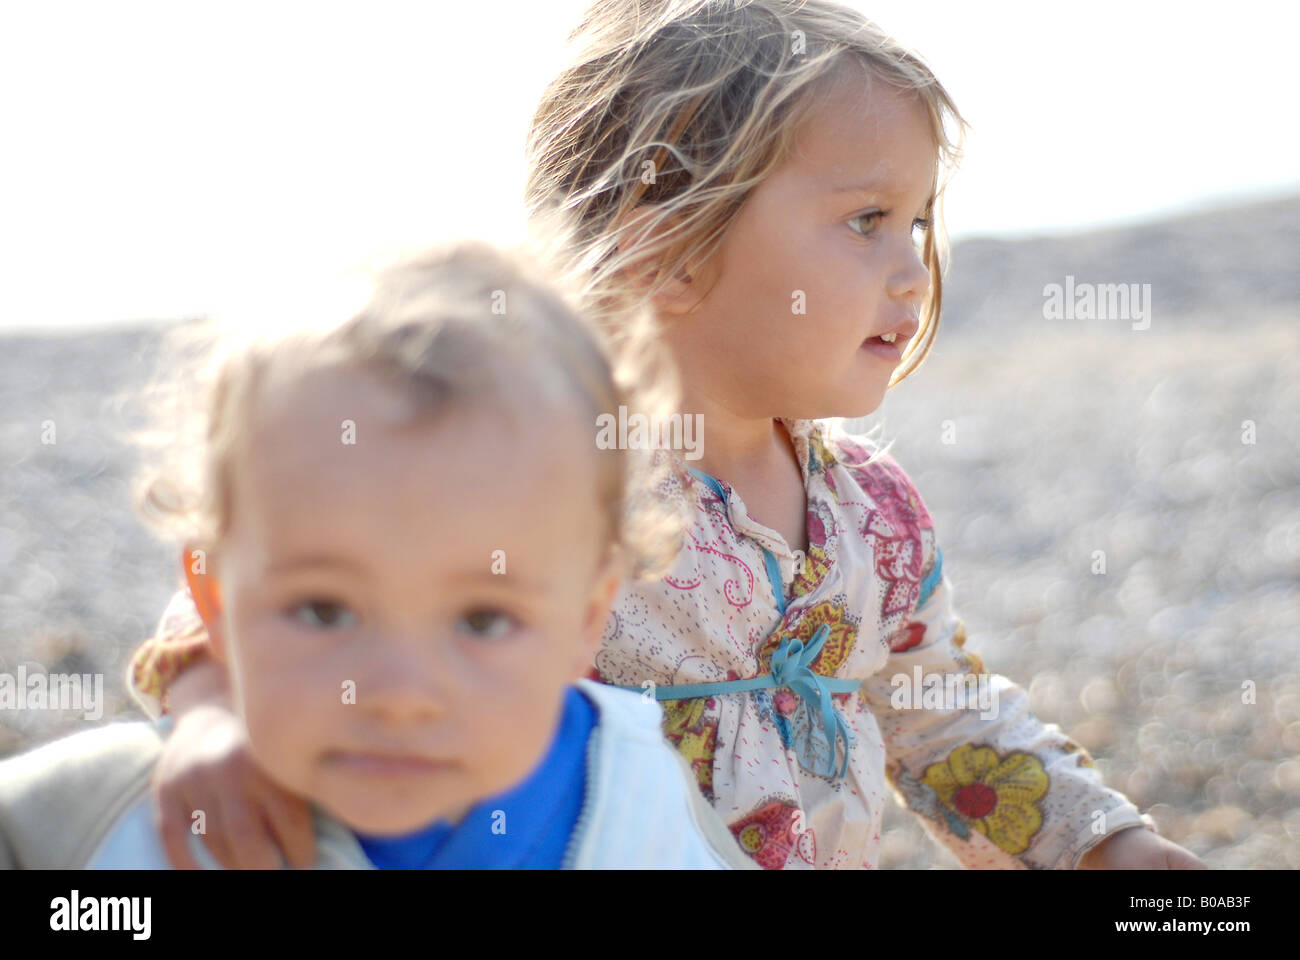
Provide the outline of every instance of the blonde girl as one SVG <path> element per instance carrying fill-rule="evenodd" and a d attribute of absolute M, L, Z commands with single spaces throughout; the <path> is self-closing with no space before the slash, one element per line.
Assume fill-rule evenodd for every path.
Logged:
<path fill-rule="evenodd" d="M 660 496 L 693 512 L 684 547 L 662 579 L 620 586 L 592 673 L 605 683 L 651 691 L 665 709 L 665 737 L 691 763 L 699 788 L 751 858 L 767 869 L 878 867 L 884 804 L 892 792 L 966 868 L 1198 868 L 1201 861 L 1157 834 L 1152 819 L 1105 785 L 1087 751 L 1057 728 L 1035 719 L 1022 688 L 985 670 L 954 610 L 934 523 L 912 481 L 884 448 L 844 432 L 839 419 L 874 412 L 888 389 L 919 367 L 936 341 L 942 296 L 941 193 L 959 151 L 962 119 L 948 94 L 922 61 L 853 10 L 827 0 L 597 0 L 571 36 L 571 61 L 542 96 L 530 136 L 529 206 L 566 224 L 565 251 L 615 337 L 631 329 L 637 306 L 648 305 L 682 376 L 682 412 L 704 417 L 703 458 L 689 463 L 675 453 Z M 257 776 L 232 752 L 210 763 L 181 762 L 161 793 L 216 794 L 226 772 Z M 994 694 L 994 709 L 920 695 L 925 688 L 954 690 L 969 677 Z M 155 665 L 162 650 L 179 651 L 167 624 L 139 662 Z M 914 703 L 897 696 L 904 683 L 918 688 Z M 185 695 L 212 699 L 196 680 Z M 142 669 L 141 683 L 158 683 L 158 670 Z"/>

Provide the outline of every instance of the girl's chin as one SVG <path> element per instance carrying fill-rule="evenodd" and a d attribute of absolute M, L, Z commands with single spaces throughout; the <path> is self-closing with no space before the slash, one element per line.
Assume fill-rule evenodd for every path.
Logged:
<path fill-rule="evenodd" d="M 887 380 L 883 380 L 879 385 L 858 383 L 853 390 L 847 391 L 844 401 L 836 405 L 837 412 L 827 415 L 847 419 L 855 419 L 871 415 L 879 409 L 887 392 Z"/>
<path fill-rule="evenodd" d="M 793 420 L 821 420 L 837 418 L 853 419 L 871 415 L 881 406 L 887 391 L 889 370 L 880 375 L 865 377 L 861 375 L 848 377 L 841 383 L 824 392 L 815 403 L 799 408 L 797 413 L 778 413 L 774 415 Z"/>
<path fill-rule="evenodd" d="M 880 406 L 885 394 L 883 390 L 877 395 L 864 399 L 860 392 L 848 400 L 832 402 L 817 406 L 812 412 L 795 415 L 780 414 L 784 419 L 795 420 L 825 420 L 838 419 L 851 420 L 872 415 Z"/>

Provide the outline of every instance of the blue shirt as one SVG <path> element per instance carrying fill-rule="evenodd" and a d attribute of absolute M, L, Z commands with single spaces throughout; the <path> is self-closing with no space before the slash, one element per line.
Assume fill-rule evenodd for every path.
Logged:
<path fill-rule="evenodd" d="M 546 756 L 527 778 L 508 791 L 477 803 L 455 827 L 442 818 L 415 833 L 399 836 L 356 835 L 368 859 L 379 869 L 560 869 L 583 804 L 585 793 L 587 744 L 597 718 L 596 708 L 575 685 L 567 688 L 561 722 Z"/>

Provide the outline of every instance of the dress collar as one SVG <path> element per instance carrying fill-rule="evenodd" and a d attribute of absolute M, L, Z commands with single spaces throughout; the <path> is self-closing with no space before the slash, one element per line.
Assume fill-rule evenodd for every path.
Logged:
<path fill-rule="evenodd" d="M 791 438 L 805 483 L 810 477 L 812 470 L 817 469 L 821 466 L 810 455 L 810 443 L 814 435 L 820 436 L 820 429 L 816 420 L 778 417 L 776 421 L 784 426 Z"/>
<path fill-rule="evenodd" d="M 764 549 L 775 551 L 778 556 L 800 563 L 803 557 L 802 550 L 797 556 L 779 534 L 750 517 L 742 498 L 726 480 L 711 476 L 683 462 L 674 450 L 672 457 L 686 488 L 693 487 L 696 498 L 710 495 L 720 502 L 722 512 L 733 530 L 738 534 L 752 538 Z M 822 427 L 815 419 L 773 418 L 784 427 L 791 438 L 806 489 L 808 491 L 813 473 L 822 472 L 829 466 L 829 455 L 822 436 Z M 810 509 L 813 495 L 809 492 Z"/>

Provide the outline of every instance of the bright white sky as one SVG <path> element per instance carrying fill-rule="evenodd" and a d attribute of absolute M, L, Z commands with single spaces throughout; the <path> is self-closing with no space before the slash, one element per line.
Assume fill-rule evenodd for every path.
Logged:
<path fill-rule="evenodd" d="M 0 9 L 0 327 L 65 326 L 238 310 L 271 283 L 350 265 L 394 247 L 468 235 L 508 241 L 518 236 L 524 132 L 537 96 L 560 62 L 563 40 L 585 0 L 482 2 L 81 2 L 44 1 Z M 923 0 L 851 0 L 926 57 L 975 129 L 946 207 L 952 235 L 1062 231 L 1300 189 L 1300 128 L 1296 122 L 1298 5 L 1250 0 L 1215 5 L 1147 0 L 1066 3 Z"/>

